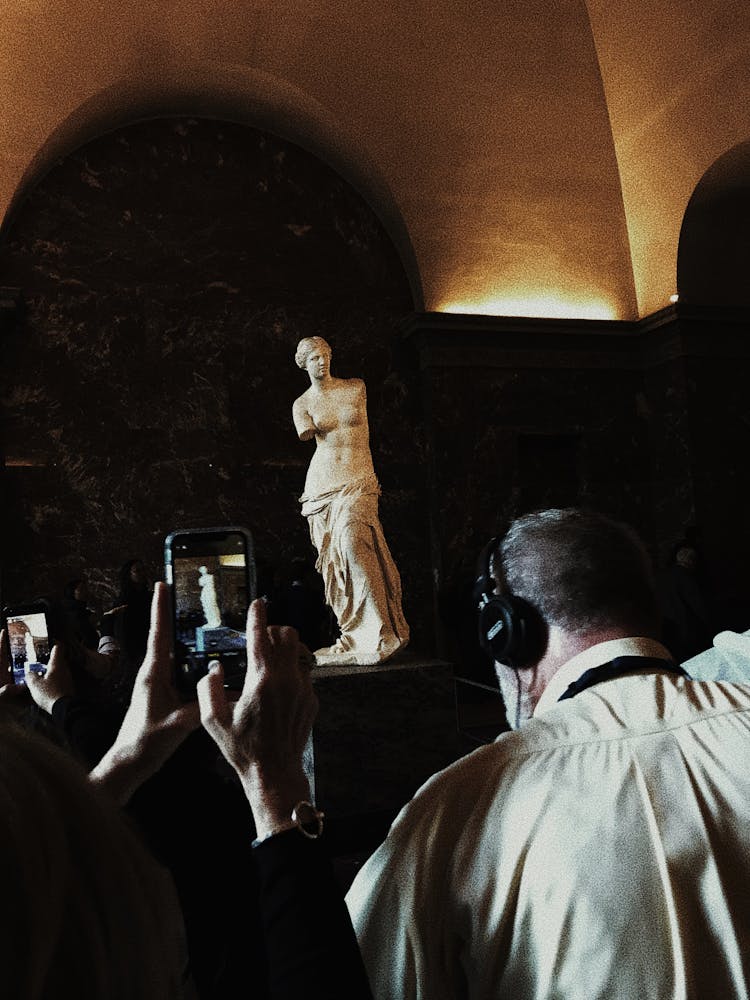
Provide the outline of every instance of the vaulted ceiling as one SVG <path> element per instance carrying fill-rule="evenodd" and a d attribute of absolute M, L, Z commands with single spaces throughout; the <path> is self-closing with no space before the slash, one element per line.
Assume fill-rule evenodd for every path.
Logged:
<path fill-rule="evenodd" d="M 476 311 L 504 315 L 635 318 L 663 308 L 677 289 L 677 255 L 682 219 L 697 184 L 717 159 L 750 138 L 750 7 L 745 0 L 346 0 L 174 0 L 123 0 L 115 5 L 83 0 L 20 0 L 4 5 L 0 44 L 0 218 L 8 213 L 57 158 L 100 132 L 142 117 L 178 113 L 228 118 L 267 128 L 316 152 L 354 183 L 376 209 L 402 255 L 417 301 L 430 310 Z"/>

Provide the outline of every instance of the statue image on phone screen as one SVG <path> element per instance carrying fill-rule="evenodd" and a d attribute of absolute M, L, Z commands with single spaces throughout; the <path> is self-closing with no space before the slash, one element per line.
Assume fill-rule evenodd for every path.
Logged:
<path fill-rule="evenodd" d="M 215 583 L 213 575 L 209 573 L 206 566 L 199 567 L 199 575 L 198 584 L 200 588 L 200 597 L 201 603 L 206 620 L 206 628 L 214 629 L 220 628 L 222 624 L 221 615 L 216 595 Z"/>

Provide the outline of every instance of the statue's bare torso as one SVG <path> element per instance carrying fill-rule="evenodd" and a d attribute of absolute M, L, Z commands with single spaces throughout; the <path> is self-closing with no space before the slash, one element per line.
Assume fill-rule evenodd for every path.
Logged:
<path fill-rule="evenodd" d="M 369 443 L 366 390 L 362 379 L 336 379 L 330 372 L 331 348 L 323 338 L 312 337 L 301 340 L 294 361 L 309 374 L 310 386 L 293 404 L 293 420 L 299 438 L 303 441 L 315 439 L 316 445 L 308 470 L 301 502 L 303 515 L 307 518 L 312 542 L 318 553 L 316 567 L 323 577 L 327 602 L 335 613 L 341 634 L 332 646 L 315 650 L 315 660 L 318 665 L 370 665 L 385 661 L 408 642 L 409 630 L 402 611 L 400 578 L 382 532 L 378 514 L 380 488 L 375 475 Z"/>
<path fill-rule="evenodd" d="M 340 379 L 329 376 L 327 380 L 313 383 L 307 391 L 295 401 L 293 408 L 294 423 L 300 440 L 309 440 L 314 437 L 316 441 L 316 449 L 309 466 L 304 489 L 304 496 L 312 497 L 338 488 L 352 481 L 374 473 L 370 448 L 365 384 L 361 379 Z"/>

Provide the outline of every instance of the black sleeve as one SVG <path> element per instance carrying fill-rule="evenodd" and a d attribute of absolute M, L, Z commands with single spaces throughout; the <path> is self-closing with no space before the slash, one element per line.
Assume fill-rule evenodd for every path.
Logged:
<path fill-rule="evenodd" d="M 90 769 L 96 766 L 112 745 L 117 734 L 122 718 L 121 714 L 92 704 L 86 699 L 76 695 L 60 697 L 53 705 L 51 715 L 54 723 L 64 734 L 70 747 L 86 765 Z"/>
<path fill-rule="evenodd" d="M 348 912 L 330 860 L 321 841 L 305 838 L 296 828 L 268 838 L 252 850 L 259 873 L 261 918 L 264 928 L 268 961 L 270 996 L 274 1000 L 327 1000 L 334 995 L 344 996 L 351 1000 L 372 1000 L 372 994 Z"/>

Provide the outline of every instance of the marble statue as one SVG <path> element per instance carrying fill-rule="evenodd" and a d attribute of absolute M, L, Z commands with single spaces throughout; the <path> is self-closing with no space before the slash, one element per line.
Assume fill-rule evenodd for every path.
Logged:
<path fill-rule="evenodd" d="M 310 386 L 293 404 L 293 420 L 301 441 L 315 439 L 316 447 L 309 466 L 301 502 L 318 555 L 316 567 L 324 579 L 326 599 L 336 615 L 341 634 L 333 646 L 314 651 L 317 665 L 371 665 L 383 662 L 408 643 L 409 629 L 402 612 L 400 577 L 385 540 L 378 516 L 379 487 L 370 453 L 365 383 L 360 379 L 340 379 L 330 375 L 331 348 L 323 338 L 311 337 L 300 340 L 295 357 L 296 364 L 309 375 Z"/>
<path fill-rule="evenodd" d="M 26 661 L 27 665 L 35 664 L 38 660 L 33 639 L 31 633 L 27 631 L 24 638 L 25 644 Z"/>
<path fill-rule="evenodd" d="M 201 589 L 200 597 L 201 603 L 206 620 L 206 628 L 211 629 L 221 628 L 222 624 L 221 615 L 216 596 L 214 576 L 208 572 L 206 565 L 199 567 L 199 578 L 198 582 Z"/>

